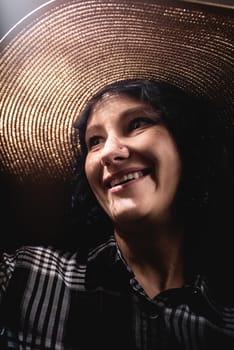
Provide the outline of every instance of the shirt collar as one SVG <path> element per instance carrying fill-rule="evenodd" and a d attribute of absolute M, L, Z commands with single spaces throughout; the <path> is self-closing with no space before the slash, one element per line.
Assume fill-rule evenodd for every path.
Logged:
<path fill-rule="evenodd" d="M 94 248 L 90 249 L 87 262 L 86 286 L 87 290 L 100 288 L 108 290 L 118 293 L 128 290 L 134 286 L 134 291 L 140 293 L 144 298 L 148 299 L 142 288 L 137 283 L 131 270 L 127 264 L 113 236 L 111 236 L 108 240 Z M 200 309 L 201 314 L 208 312 L 212 319 L 216 318 L 217 322 L 221 320 L 221 316 L 220 307 L 212 296 L 208 283 L 205 277 L 198 273 L 199 274 L 194 274 L 184 286 L 183 288 L 177 288 L 168 290 L 161 293 L 156 298 L 175 304 L 187 302 L 195 307 Z M 135 281 L 133 284 L 133 278 Z"/>

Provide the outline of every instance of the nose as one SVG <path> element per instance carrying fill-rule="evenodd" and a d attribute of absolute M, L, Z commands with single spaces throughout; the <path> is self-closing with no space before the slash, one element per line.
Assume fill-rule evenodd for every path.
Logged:
<path fill-rule="evenodd" d="M 101 161 L 103 165 L 107 165 L 116 164 L 129 157 L 130 152 L 128 146 L 124 143 L 117 137 L 113 136 L 114 137 L 108 137 L 105 142 L 105 144 L 102 150 Z"/>

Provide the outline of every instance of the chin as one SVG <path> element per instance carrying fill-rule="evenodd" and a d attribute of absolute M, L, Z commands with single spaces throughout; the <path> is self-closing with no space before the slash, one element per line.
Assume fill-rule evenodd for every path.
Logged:
<path fill-rule="evenodd" d="M 145 221 L 147 216 L 147 215 L 134 211 L 127 211 L 129 212 L 124 211 L 124 212 L 115 213 L 115 214 L 111 216 L 111 217 L 115 224 L 120 225 L 126 225 L 130 226 L 135 224 L 138 225 L 141 221 Z"/>

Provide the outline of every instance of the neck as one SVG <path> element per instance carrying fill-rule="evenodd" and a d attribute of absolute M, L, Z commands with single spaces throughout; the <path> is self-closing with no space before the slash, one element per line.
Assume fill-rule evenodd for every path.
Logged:
<path fill-rule="evenodd" d="M 152 298 L 161 292 L 167 289 L 181 287 L 184 283 L 184 276 L 183 272 L 184 268 L 183 255 L 183 238 L 184 234 L 182 229 L 173 227 L 165 229 L 165 226 L 164 229 L 149 231 L 145 228 L 143 232 L 131 232 L 131 234 L 125 234 L 115 231 L 115 237 L 120 250 L 126 262 L 135 275 L 138 282 L 143 288 L 148 296 Z"/>

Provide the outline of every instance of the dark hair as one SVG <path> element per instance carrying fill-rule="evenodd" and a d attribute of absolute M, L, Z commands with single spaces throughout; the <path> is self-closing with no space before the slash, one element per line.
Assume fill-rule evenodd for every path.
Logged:
<path fill-rule="evenodd" d="M 165 125 L 173 137 L 178 147 L 181 156 L 183 167 L 181 183 L 178 192 L 175 210 L 185 222 L 190 244 L 194 247 L 203 247 L 204 255 L 209 244 L 216 239 L 214 232 L 220 230 L 230 206 L 228 200 L 230 176 L 228 172 L 228 154 L 225 145 L 225 130 L 210 102 L 206 98 L 196 97 L 169 83 L 160 81 L 144 80 L 123 80 L 104 87 L 91 99 L 75 123 L 76 138 L 78 134 L 80 151 L 77 156 L 77 167 L 74 182 L 73 209 L 78 225 L 87 224 L 91 227 L 95 225 L 95 235 L 98 236 L 97 227 L 104 233 L 109 233 L 113 225 L 96 200 L 90 188 L 85 175 L 84 167 L 87 150 L 85 142 L 85 134 L 87 121 L 96 103 L 106 94 L 123 94 L 151 105 L 160 115 Z"/>

